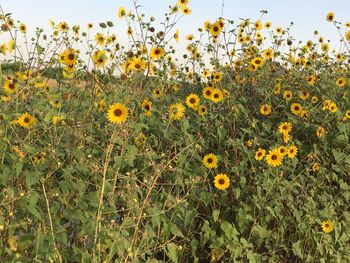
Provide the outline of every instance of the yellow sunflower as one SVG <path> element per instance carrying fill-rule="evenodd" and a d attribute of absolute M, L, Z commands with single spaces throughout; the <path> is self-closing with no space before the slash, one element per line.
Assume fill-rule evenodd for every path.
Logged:
<path fill-rule="evenodd" d="M 224 95 L 223 97 L 223 93 L 220 89 L 216 88 L 215 89 L 214 88 L 211 96 L 211 100 L 216 103 L 220 102 L 223 99 Z"/>
<path fill-rule="evenodd" d="M 260 112 L 261 114 L 266 116 L 267 115 L 271 114 L 271 106 L 268 104 L 263 104 L 260 108 Z"/>
<path fill-rule="evenodd" d="M 199 95 L 197 95 L 193 93 L 192 93 L 186 97 L 186 105 L 190 108 L 195 109 L 193 110 L 197 110 L 198 105 L 199 107 L 200 100 L 198 96 Z"/>
<path fill-rule="evenodd" d="M 146 98 L 146 100 L 145 98 L 141 105 L 141 108 L 145 116 L 150 116 L 152 113 L 152 102 Z"/>
<path fill-rule="evenodd" d="M 218 163 L 218 157 L 214 154 L 210 153 L 210 154 L 205 155 L 203 159 L 202 158 L 202 162 L 206 168 L 211 169 L 216 168 Z"/>
<path fill-rule="evenodd" d="M 322 231 L 327 234 L 328 234 L 333 231 L 334 225 L 332 221 L 329 220 L 325 220 L 327 221 L 324 221 L 321 223 Z"/>
<path fill-rule="evenodd" d="M 290 146 L 287 150 L 287 153 L 289 158 L 293 158 L 297 155 L 298 151 L 298 147 L 294 145 Z"/>
<path fill-rule="evenodd" d="M 120 124 L 125 122 L 128 116 L 128 108 L 124 105 L 120 103 L 116 103 L 112 105 L 111 105 L 108 111 L 107 115 L 108 119 L 111 123 Z"/>
<path fill-rule="evenodd" d="M 251 62 L 254 66 L 256 69 L 261 68 L 264 64 L 264 59 L 261 57 L 255 57 Z"/>
<path fill-rule="evenodd" d="M 334 21 L 335 14 L 333 12 L 329 12 L 326 17 L 326 19 L 329 23 L 330 22 Z"/>
<path fill-rule="evenodd" d="M 185 112 L 185 108 L 182 103 L 175 103 L 170 105 L 168 111 L 169 115 L 172 120 L 179 120 L 183 117 Z"/>
<path fill-rule="evenodd" d="M 302 112 L 303 108 L 301 104 L 297 103 L 292 103 L 292 105 L 290 107 L 292 113 L 296 115 L 298 115 Z"/>
<path fill-rule="evenodd" d="M 287 133 L 291 132 L 292 128 L 292 124 L 289 122 L 284 122 L 280 124 L 278 128 L 280 133 L 283 134 L 289 134 Z"/>
<path fill-rule="evenodd" d="M 326 132 L 325 128 L 324 128 L 321 126 L 319 126 L 316 131 L 317 138 L 318 137 L 320 138 L 323 137 Z"/>
<path fill-rule="evenodd" d="M 16 79 L 7 79 L 4 84 L 3 89 L 4 87 L 5 92 L 11 94 L 16 92 L 18 88 L 18 83 Z"/>
<path fill-rule="evenodd" d="M 124 7 L 120 7 L 118 10 L 118 18 L 120 18 L 120 19 L 124 17 L 126 15 L 126 11 Z"/>
<path fill-rule="evenodd" d="M 339 87 L 344 87 L 346 84 L 346 82 L 344 78 L 340 78 L 336 81 L 336 85 Z"/>
<path fill-rule="evenodd" d="M 207 114 L 207 110 L 205 106 L 204 105 L 200 105 L 200 107 L 199 105 L 197 111 L 200 116 L 203 116 Z"/>
<path fill-rule="evenodd" d="M 211 87 L 206 87 L 202 90 L 202 94 L 205 99 L 211 99 L 213 91 L 213 88 Z"/>
<path fill-rule="evenodd" d="M 223 190 L 227 189 L 230 185 L 230 181 L 229 177 L 225 174 L 217 174 L 214 179 L 214 185 L 217 189 L 222 190 Z"/>
<path fill-rule="evenodd" d="M 104 67 L 105 63 L 106 65 L 107 58 L 106 51 L 104 50 L 96 50 L 93 55 L 92 58 L 92 59 L 94 63 L 97 67 Z"/>
<path fill-rule="evenodd" d="M 290 100 L 292 97 L 292 92 L 287 90 L 288 91 L 284 91 L 283 96 L 286 100 Z"/>
<path fill-rule="evenodd" d="M 163 49 L 164 48 L 158 47 L 153 47 L 151 50 L 149 55 L 151 59 L 159 60 L 160 59 L 165 55 L 165 53 Z"/>
<path fill-rule="evenodd" d="M 259 161 L 263 159 L 266 154 L 266 150 L 261 148 L 259 148 L 255 153 L 255 159 Z"/>
<path fill-rule="evenodd" d="M 283 156 L 280 152 L 279 149 L 273 149 L 272 151 L 271 149 L 266 157 L 266 160 L 267 164 L 274 167 L 279 166 L 282 164 Z"/>
<path fill-rule="evenodd" d="M 35 119 L 35 118 L 28 113 L 26 113 L 22 114 L 17 120 L 17 123 L 24 128 L 28 129 L 35 125 L 36 120 Z"/>

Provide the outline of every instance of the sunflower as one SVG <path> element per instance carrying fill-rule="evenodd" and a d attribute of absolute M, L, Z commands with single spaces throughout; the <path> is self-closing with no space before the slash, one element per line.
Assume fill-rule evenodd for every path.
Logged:
<path fill-rule="evenodd" d="M 266 154 L 266 150 L 261 148 L 259 148 L 255 153 L 255 159 L 259 161 L 263 159 Z"/>
<path fill-rule="evenodd" d="M 336 85 L 339 87 L 344 87 L 346 84 L 346 82 L 344 78 L 340 78 L 336 81 Z"/>
<path fill-rule="evenodd" d="M 311 98 L 311 102 L 314 104 L 317 103 L 318 99 L 316 96 L 314 96 Z"/>
<path fill-rule="evenodd" d="M 222 80 L 223 76 L 221 72 L 213 72 L 211 76 L 214 82 L 220 82 Z"/>
<path fill-rule="evenodd" d="M 284 91 L 283 96 L 286 100 L 290 100 L 292 97 L 292 92 L 288 90 L 286 91 Z"/>
<path fill-rule="evenodd" d="M 179 120 L 184 116 L 185 108 L 182 103 L 175 103 L 170 105 L 168 111 L 170 118 L 170 119 L 175 120 Z"/>
<path fill-rule="evenodd" d="M 199 105 L 197 111 L 200 116 L 203 116 L 207 114 L 207 109 L 204 105 L 200 105 L 200 107 Z"/>
<path fill-rule="evenodd" d="M 272 49 L 268 49 L 264 50 L 262 54 L 265 59 L 270 60 L 274 57 L 274 53 Z"/>
<path fill-rule="evenodd" d="M 300 92 L 299 96 L 301 99 L 305 101 L 306 99 L 307 101 L 307 99 L 310 95 L 311 94 L 307 91 L 303 91 L 301 92 Z"/>
<path fill-rule="evenodd" d="M 212 36 L 215 37 L 219 36 L 220 32 L 221 32 L 221 28 L 219 23 L 216 22 L 210 26 L 210 31 L 209 31 Z"/>
<path fill-rule="evenodd" d="M 192 11 L 188 6 L 182 6 L 181 11 L 182 13 L 186 15 L 190 15 Z"/>
<path fill-rule="evenodd" d="M 179 30 L 178 28 L 174 34 L 174 38 L 177 44 L 179 41 Z"/>
<path fill-rule="evenodd" d="M 287 154 L 287 148 L 284 146 L 280 146 L 278 149 L 281 155 L 284 156 Z"/>
<path fill-rule="evenodd" d="M 199 95 L 197 95 L 193 93 L 192 93 L 186 97 L 186 105 L 190 108 L 195 109 L 193 110 L 197 110 L 198 105 L 199 107 L 200 100 L 198 96 Z"/>
<path fill-rule="evenodd" d="M 214 88 L 211 96 L 211 100 L 216 103 L 220 102 L 223 98 L 223 93 L 220 89 L 216 88 L 215 89 Z"/>
<path fill-rule="evenodd" d="M 293 158 L 297 155 L 298 151 L 298 150 L 297 146 L 293 145 L 291 146 L 287 149 L 287 153 L 289 158 Z"/>
<path fill-rule="evenodd" d="M 58 24 L 58 29 L 62 32 L 67 32 L 69 28 L 68 24 L 66 22 L 62 22 Z"/>
<path fill-rule="evenodd" d="M 333 12 L 329 12 L 326 17 L 326 19 L 329 23 L 330 22 L 334 21 L 335 14 Z"/>
<path fill-rule="evenodd" d="M 153 93 L 156 98 L 160 98 L 162 95 L 162 91 L 160 89 L 156 88 L 152 91 Z"/>
<path fill-rule="evenodd" d="M 116 103 L 112 105 L 111 105 L 107 113 L 108 119 L 111 123 L 120 124 L 125 122 L 128 116 L 128 108 L 124 105 L 120 103 Z"/>
<path fill-rule="evenodd" d="M 21 33 L 26 33 L 27 31 L 26 25 L 22 23 L 19 25 L 19 29 Z"/>
<path fill-rule="evenodd" d="M 321 126 L 319 126 L 316 131 L 317 138 L 318 137 L 320 138 L 323 137 L 326 132 L 324 128 Z"/>
<path fill-rule="evenodd" d="M 76 52 L 76 50 L 72 49 L 68 49 L 61 53 L 59 58 L 60 62 L 65 64 L 66 65 L 74 65 L 76 62 L 77 57 Z"/>
<path fill-rule="evenodd" d="M 149 55 L 151 58 L 152 59 L 158 60 L 162 58 L 165 54 L 164 50 L 162 49 L 164 48 L 158 47 L 153 47 L 151 50 Z"/>
<path fill-rule="evenodd" d="M 227 189 L 230 185 L 230 181 L 229 177 L 225 174 L 217 174 L 214 179 L 214 186 L 219 190 L 223 190 Z"/>
<path fill-rule="evenodd" d="M 28 113 L 26 113 L 22 114 L 17 120 L 17 123 L 24 128 L 28 129 L 35 125 L 36 120 L 35 119 L 35 118 Z"/>
<path fill-rule="evenodd" d="M 256 69 L 261 68 L 264 64 L 264 59 L 261 57 L 255 57 L 251 62 L 254 66 Z"/>
<path fill-rule="evenodd" d="M 210 153 L 210 154 L 205 155 L 203 159 L 202 158 L 202 162 L 206 168 L 211 169 L 216 168 L 218 163 L 218 157 L 214 154 Z"/>
<path fill-rule="evenodd" d="M 350 30 L 346 32 L 345 35 L 346 40 L 350 42 Z"/>
<path fill-rule="evenodd" d="M 213 88 L 209 87 L 205 87 L 202 91 L 202 94 L 205 99 L 211 99 L 213 91 Z"/>
<path fill-rule="evenodd" d="M 317 172 L 320 168 L 320 164 L 317 162 L 315 162 L 312 166 L 312 168 L 313 172 Z"/>
<path fill-rule="evenodd" d="M 332 221 L 329 220 L 325 220 L 327 221 L 324 221 L 321 223 L 322 231 L 327 234 L 328 234 L 333 231 L 334 225 Z"/>
<path fill-rule="evenodd" d="M 289 122 L 284 122 L 280 124 L 278 128 L 280 133 L 283 134 L 289 134 L 287 133 L 291 132 L 292 128 L 292 124 Z"/>
<path fill-rule="evenodd" d="M 6 93 L 11 94 L 16 92 L 18 88 L 18 83 L 16 79 L 7 79 L 5 82 L 3 87 Z"/>
<path fill-rule="evenodd" d="M 187 6 L 189 1 L 190 0 L 178 0 L 178 3 L 177 3 L 180 7 L 185 6 Z"/>
<path fill-rule="evenodd" d="M 141 71 L 141 72 L 145 70 L 147 66 L 146 67 L 146 63 L 142 58 L 138 58 L 134 57 L 130 60 L 130 64 L 129 66 L 132 71 Z"/>
<path fill-rule="evenodd" d="M 150 116 L 152 113 L 152 102 L 146 98 L 146 100 L 145 98 L 141 105 L 142 110 L 145 116 Z"/>
<path fill-rule="evenodd" d="M 94 63 L 97 67 L 104 67 L 105 63 L 106 65 L 107 58 L 106 51 L 104 50 L 96 50 L 93 55 L 92 58 L 92 59 Z"/>
<path fill-rule="evenodd" d="M 118 10 L 118 18 L 120 18 L 120 19 L 124 17 L 126 15 L 126 11 L 124 7 L 120 7 Z"/>
<path fill-rule="evenodd" d="M 268 104 L 263 104 L 260 108 L 260 112 L 261 114 L 266 116 L 270 114 L 271 114 L 271 106 Z"/>
<path fill-rule="evenodd" d="M 328 104 L 328 108 L 331 112 L 335 113 L 337 110 L 337 106 L 334 102 L 330 102 L 329 106 Z"/>
<path fill-rule="evenodd" d="M 274 167 L 279 166 L 282 164 L 283 156 L 280 152 L 279 149 L 273 149 L 272 151 L 271 149 L 266 157 L 266 160 L 267 164 Z"/>
<path fill-rule="evenodd" d="M 308 77 L 307 80 L 308 84 L 311 86 L 313 86 L 316 80 L 316 76 L 312 75 Z"/>
<path fill-rule="evenodd" d="M 302 112 L 303 108 L 301 105 L 302 104 L 296 103 L 292 103 L 292 105 L 290 107 L 292 113 L 296 115 L 298 115 Z"/>
<path fill-rule="evenodd" d="M 140 146 L 146 143 L 147 139 L 147 137 L 141 132 L 138 136 L 134 137 L 136 138 L 134 139 L 137 146 Z"/>
<path fill-rule="evenodd" d="M 103 46 L 105 42 L 105 36 L 101 33 L 97 33 L 95 36 L 95 40 L 98 45 Z"/>
<path fill-rule="evenodd" d="M 104 111 L 107 106 L 107 104 L 104 99 L 101 99 L 97 104 L 98 111 Z"/>

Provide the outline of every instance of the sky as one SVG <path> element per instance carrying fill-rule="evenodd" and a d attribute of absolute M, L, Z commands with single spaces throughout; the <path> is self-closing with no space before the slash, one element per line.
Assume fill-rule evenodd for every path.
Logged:
<path fill-rule="evenodd" d="M 268 21 L 272 22 L 272 27 L 281 26 L 283 29 L 289 26 L 290 22 L 294 22 L 291 32 L 295 39 L 305 41 L 312 39 L 314 30 L 318 30 L 325 39 L 332 41 L 337 48 L 339 38 L 338 33 L 332 24 L 327 22 L 325 18 L 327 13 L 331 11 L 335 13 L 335 19 L 343 23 L 350 22 L 350 0 L 251 0 L 247 1 L 239 0 L 225 0 L 224 13 L 223 17 L 234 20 L 237 24 L 240 18 L 251 18 L 251 22 L 257 20 L 260 16 L 260 10 L 267 10 L 268 14 L 262 19 L 263 22 Z M 129 11 L 132 6 L 132 0 L 62 0 L 58 1 L 50 0 L 1 0 L 0 5 L 6 13 L 13 13 L 13 18 L 24 22 L 30 30 L 36 27 L 42 27 L 49 29 L 48 19 L 52 19 L 56 22 L 65 21 L 71 25 L 80 24 L 83 29 L 87 23 L 91 22 L 95 24 L 109 20 L 114 22 L 115 26 L 114 30 L 119 39 L 123 39 L 126 29 L 126 24 L 117 18 L 117 11 L 120 6 L 124 6 Z M 222 0 L 190 0 L 189 5 L 192 10 L 192 15 L 183 17 L 178 26 L 183 37 L 188 34 L 197 32 L 197 28 L 203 25 L 204 20 L 212 21 L 221 16 Z M 168 11 L 168 7 L 175 4 L 177 0 L 138 0 L 139 5 L 142 5 L 141 10 L 148 16 L 153 16 L 162 21 L 164 18 L 164 13 Z M 3 40 L 4 36 L 0 34 L 0 42 Z"/>

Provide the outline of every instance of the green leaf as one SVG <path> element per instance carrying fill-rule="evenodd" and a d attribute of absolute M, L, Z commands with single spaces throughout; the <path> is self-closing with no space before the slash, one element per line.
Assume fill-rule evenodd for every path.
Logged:
<path fill-rule="evenodd" d="M 301 249 L 301 240 L 298 241 L 294 243 L 293 243 L 292 247 L 293 251 L 293 254 L 297 256 L 302 259 L 303 257 L 303 255 Z"/>
<path fill-rule="evenodd" d="M 216 222 L 218 219 L 220 214 L 220 210 L 214 210 L 212 214 L 214 222 Z"/>
<path fill-rule="evenodd" d="M 167 256 L 169 257 L 172 262 L 177 263 L 179 258 L 179 253 L 178 248 L 175 243 L 171 242 L 172 243 L 167 244 L 166 251 Z"/>
<path fill-rule="evenodd" d="M 37 184 L 39 182 L 40 178 L 41 177 L 39 173 L 31 171 L 28 171 L 27 173 L 26 171 L 25 180 L 27 188 L 31 188 L 31 186 Z"/>

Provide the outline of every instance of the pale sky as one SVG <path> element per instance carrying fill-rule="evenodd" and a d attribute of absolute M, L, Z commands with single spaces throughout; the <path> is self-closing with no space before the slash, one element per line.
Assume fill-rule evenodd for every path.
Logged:
<path fill-rule="evenodd" d="M 260 10 L 267 10 L 269 13 L 263 18 L 262 22 L 269 21 L 272 23 L 272 29 L 279 25 L 283 28 L 288 27 L 293 20 L 294 25 L 291 31 L 292 35 L 298 40 L 305 41 L 309 39 L 313 40 L 313 32 L 317 29 L 326 40 L 330 39 L 335 46 L 338 47 L 338 33 L 332 24 L 327 22 L 325 18 L 327 13 L 331 11 L 335 13 L 336 20 L 343 23 L 350 21 L 350 0 L 337 0 L 333 1 L 325 0 L 251 0 L 247 1 L 237 0 L 225 0 L 224 17 L 239 23 L 239 18 L 251 18 L 251 22 L 257 20 L 260 15 Z M 58 1 L 48 0 L 1 0 L 0 4 L 6 13 L 11 12 L 14 19 L 23 21 L 27 26 L 29 30 L 39 26 L 49 29 L 48 19 L 52 19 L 56 22 L 65 21 L 71 25 L 80 24 L 83 29 L 90 21 L 96 25 L 100 22 L 110 20 L 114 22 L 115 26 L 113 30 L 120 40 L 125 37 L 126 26 L 124 22 L 118 19 L 117 15 L 117 11 L 120 6 L 124 6 L 127 10 L 131 10 L 132 0 L 62 0 Z M 192 10 L 192 14 L 183 18 L 178 25 L 182 37 L 191 33 L 197 33 L 197 28 L 203 25 L 204 20 L 213 21 L 221 15 L 221 8 L 222 0 L 190 0 L 189 5 Z M 138 0 L 144 13 L 148 16 L 152 16 L 156 17 L 158 21 L 163 21 L 164 13 L 168 11 L 168 6 L 176 4 L 176 0 Z M 0 34 L 0 42 L 4 41 L 4 36 Z"/>

